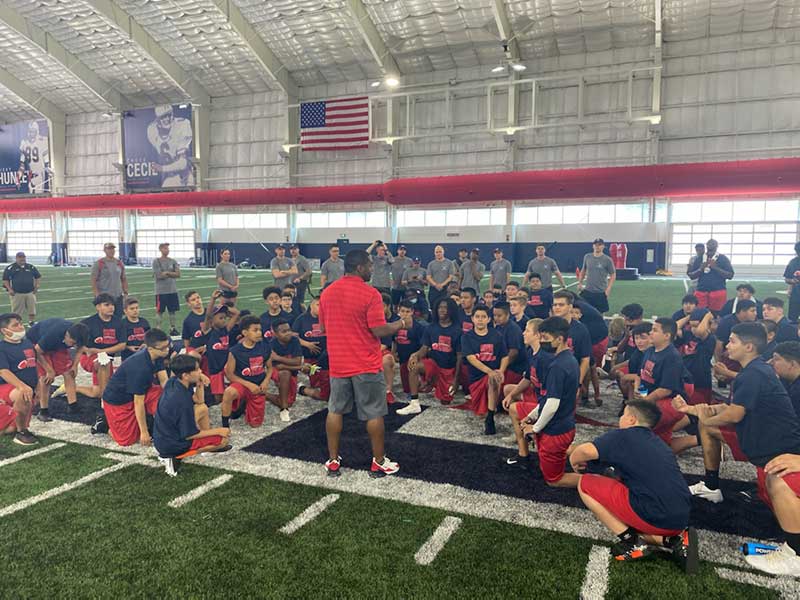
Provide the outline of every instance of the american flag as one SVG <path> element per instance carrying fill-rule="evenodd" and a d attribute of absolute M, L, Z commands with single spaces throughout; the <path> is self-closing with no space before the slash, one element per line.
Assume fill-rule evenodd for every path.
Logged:
<path fill-rule="evenodd" d="M 341 99 L 302 103 L 300 109 L 301 149 L 309 151 L 344 150 L 369 147 L 369 138 L 368 97 L 354 97 Z"/>

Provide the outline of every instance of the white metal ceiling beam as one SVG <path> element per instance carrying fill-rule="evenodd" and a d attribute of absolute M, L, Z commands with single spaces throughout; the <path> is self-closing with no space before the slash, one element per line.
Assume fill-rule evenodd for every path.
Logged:
<path fill-rule="evenodd" d="M 364 41 L 367 45 L 376 62 L 384 75 L 400 76 L 402 74 L 397 63 L 383 39 L 361 0 L 347 0 L 347 8 L 352 18 Z"/>
<path fill-rule="evenodd" d="M 122 96 L 107 83 L 100 78 L 74 55 L 67 51 L 56 39 L 24 17 L 20 13 L 6 5 L 0 4 L 0 20 L 13 30 L 36 46 L 45 54 L 74 76 L 90 91 L 99 99 L 113 109 L 120 110 L 124 108 L 123 104 L 128 102 Z"/>
<path fill-rule="evenodd" d="M 118 6 L 111 0 L 84 0 L 88 5 L 111 24 L 121 30 L 149 56 L 176 85 L 190 97 L 193 102 L 204 105 L 210 105 L 210 96 L 203 86 L 191 77 L 161 46 L 158 42 L 125 11 Z"/>
<path fill-rule="evenodd" d="M 492 5 L 492 9 L 496 24 L 502 40 L 507 44 L 508 48 L 506 52 L 507 58 L 515 61 L 520 59 L 519 47 L 509 19 L 504 0 L 493 0 Z"/>
<path fill-rule="evenodd" d="M 65 123 L 66 119 L 65 114 L 62 110 L 39 93 L 35 91 L 4 68 L 0 67 L 0 84 L 17 96 L 28 106 L 36 112 L 52 122 L 57 123 Z"/>
<path fill-rule="evenodd" d="M 224 14 L 233 30 L 241 37 L 245 44 L 253 53 L 261 65 L 278 84 L 290 98 L 297 98 L 298 94 L 297 85 L 283 63 L 264 41 L 252 25 L 244 16 L 240 10 L 232 0 L 212 0 L 218 9 Z"/>

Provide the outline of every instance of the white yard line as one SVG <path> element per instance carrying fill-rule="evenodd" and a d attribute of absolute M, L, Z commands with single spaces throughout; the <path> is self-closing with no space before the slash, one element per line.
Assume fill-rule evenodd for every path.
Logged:
<path fill-rule="evenodd" d="M 330 494 L 323 497 L 308 507 L 299 515 L 293 519 L 279 530 L 282 534 L 290 535 L 294 533 L 298 530 L 312 521 L 325 511 L 325 510 L 341 497 L 337 494 Z"/>
<path fill-rule="evenodd" d="M 200 497 L 212 490 L 220 487 L 232 479 L 233 475 L 227 474 L 213 479 L 189 492 L 170 501 L 168 505 L 173 508 L 179 508 Z"/>
<path fill-rule="evenodd" d="M 455 532 L 459 529 L 463 519 L 453 516 L 446 516 L 431 536 L 419 549 L 414 556 L 416 563 L 420 565 L 430 565 L 435 559 Z"/>
<path fill-rule="evenodd" d="M 683 284 L 684 288 L 684 291 L 688 293 L 689 285 L 687 280 L 686 279 L 682 279 Z"/>
<path fill-rule="evenodd" d="M 582 600 L 603 600 L 608 590 L 610 550 L 608 547 L 600 546 L 593 546 L 590 551 L 584 579 L 579 597 Z"/>
<path fill-rule="evenodd" d="M 800 599 L 800 580 L 789 577 L 775 577 L 755 574 L 751 572 L 736 571 L 726 568 L 716 568 L 715 570 L 718 576 L 724 579 L 739 583 L 748 584 L 778 591 L 781 593 L 781 598 L 788 600 L 796 600 Z"/>
<path fill-rule="evenodd" d="M 0 460 L 0 467 L 6 466 L 20 461 L 52 451 L 65 446 L 66 444 L 62 442 L 51 444 L 7 459 Z"/>

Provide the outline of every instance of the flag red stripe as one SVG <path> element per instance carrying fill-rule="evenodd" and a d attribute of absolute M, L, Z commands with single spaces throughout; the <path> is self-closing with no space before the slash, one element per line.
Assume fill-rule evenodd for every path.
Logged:
<path fill-rule="evenodd" d="M 345 142 L 365 141 L 369 141 L 369 136 L 365 136 L 361 137 L 354 137 L 332 138 L 326 138 L 318 142 L 320 143 Z M 306 139 L 305 143 L 313 144 L 315 142 L 307 138 Z M 303 142 L 302 138 L 300 142 Z"/>
<path fill-rule="evenodd" d="M 343 98 L 339 99 L 325 100 L 326 103 L 329 104 L 349 102 L 360 101 L 366 101 L 370 98 L 366 97 L 351 97 L 349 98 Z"/>
<path fill-rule="evenodd" d="M 315 151 L 338 150 L 344 150 L 364 148 L 369 148 L 368 142 L 363 144 L 342 146 L 328 147 L 303 147 L 303 151 Z"/>
<path fill-rule="evenodd" d="M 359 109 L 366 109 L 368 105 L 364 104 L 355 104 L 351 105 L 346 105 L 338 106 L 326 107 L 326 113 L 336 113 L 342 111 L 354 110 Z"/>
<path fill-rule="evenodd" d="M 343 120 L 328 124 L 324 128 L 338 127 L 365 126 L 361 128 L 365 130 L 370 121 L 367 120 L 360 119 L 353 121 L 347 121 Z M 302 129 L 302 131 L 306 131 L 316 129 L 323 129 L 323 127 L 307 127 Z"/>
<path fill-rule="evenodd" d="M 305 132 L 301 132 L 301 136 L 304 137 L 323 136 L 330 135 L 363 134 L 367 133 L 365 128 L 343 129 L 337 129 L 329 131 L 321 131 Z"/>

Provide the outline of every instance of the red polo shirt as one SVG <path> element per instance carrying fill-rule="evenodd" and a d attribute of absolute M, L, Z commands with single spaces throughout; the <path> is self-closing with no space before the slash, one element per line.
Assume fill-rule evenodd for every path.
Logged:
<path fill-rule="evenodd" d="M 326 333 L 330 376 L 341 378 L 368 373 L 378 373 L 382 368 L 382 357 L 379 339 L 372 333 L 371 328 L 386 324 L 381 296 L 379 292 L 356 275 L 346 275 L 325 289 L 320 298 L 319 319 Z"/>

